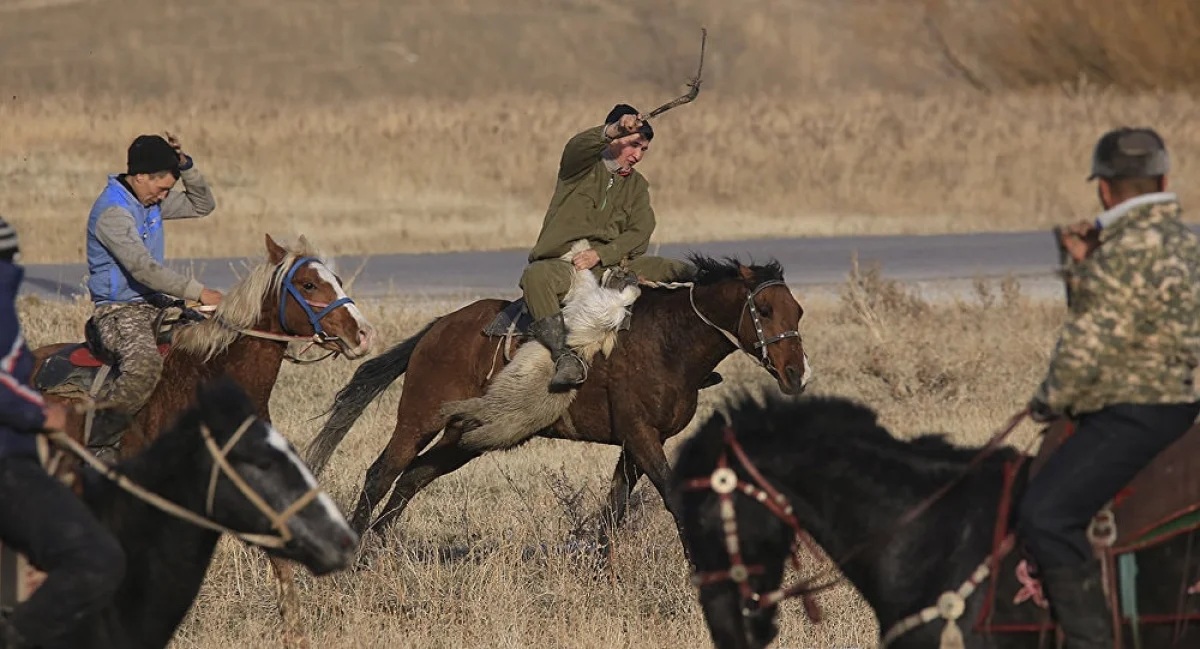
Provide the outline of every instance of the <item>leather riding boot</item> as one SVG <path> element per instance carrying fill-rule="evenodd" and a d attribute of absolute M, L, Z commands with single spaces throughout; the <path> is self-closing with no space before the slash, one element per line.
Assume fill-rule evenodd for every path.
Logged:
<path fill-rule="evenodd" d="M 1098 561 L 1090 561 L 1081 565 L 1040 571 L 1041 580 L 1054 617 L 1062 629 L 1065 637 L 1065 649 L 1111 649 L 1114 645 L 1112 625 L 1103 588 L 1101 568 Z"/>
<path fill-rule="evenodd" d="M 586 374 L 586 368 L 581 358 L 568 347 L 566 326 L 561 312 L 531 323 L 529 330 L 536 340 L 548 348 L 555 363 L 555 373 L 550 383 L 551 390 L 555 391 L 573 388 L 584 381 Z"/>
<path fill-rule="evenodd" d="M 116 464 L 119 457 L 123 434 L 132 426 L 133 416 L 120 410 L 113 409 L 95 410 L 88 442 L 88 447 L 97 457 L 110 466 Z"/>

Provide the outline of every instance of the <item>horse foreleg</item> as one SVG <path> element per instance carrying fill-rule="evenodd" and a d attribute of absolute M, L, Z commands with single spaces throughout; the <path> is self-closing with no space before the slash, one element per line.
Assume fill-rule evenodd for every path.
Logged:
<path fill-rule="evenodd" d="M 403 472 L 387 504 L 378 519 L 371 525 L 371 529 L 381 533 L 396 521 L 417 493 L 438 478 L 460 468 L 479 455 L 452 444 L 437 446 L 420 456 Z"/>
<path fill-rule="evenodd" d="M 631 454 L 623 448 L 616 463 L 606 504 L 600 514 L 599 523 L 599 546 L 606 555 L 610 548 L 610 530 L 614 530 L 621 525 L 628 509 L 629 501 L 633 487 L 641 476 L 643 472 L 633 459 Z"/>
<path fill-rule="evenodd" d="M 367 471 L 361 491 L 350 522 L 351 527 L 361 538 L 366 530 L 368 523 L 376 505 L 386 495 L 403 469 L 391 456 L 389 445 L 379 456 Z"/>
<path fill-rule="evenodd" d="M 277 581 L 277 595 L 279 611 L 281 622 L 281 638 L 283 649 L 309 649 L 310 645 L 306 636 L 301 628 L 300 619 L 300 603 L 291 563 L 283 559 L 275 557 L 268 557 Z"/>
<path fill-rule="evenodd" d="M 685 558 L 691 565 L 691 557 L 684 538 L 682 521 L 673 498 L 673 493 L 669 481 L 671 469 L 666 457 L 660 437 L 656 430 L 644 424 L 637 424 L 634 433 L 626 438 L 625 452 L 630 454 L 634 463 L 648 478 L 661 496 L 665 506 L 674 519 Z"/>

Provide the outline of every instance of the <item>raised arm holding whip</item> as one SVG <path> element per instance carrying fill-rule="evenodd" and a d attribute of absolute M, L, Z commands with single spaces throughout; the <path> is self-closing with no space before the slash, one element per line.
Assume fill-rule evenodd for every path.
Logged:
<path fill-rule="evenodd" d="M 628 104 L 618 104 L 608 113 L 603 124 L 581 131 L 568 141 L 561 156 L 556 186 L 540 232 L 519 283 L 534 321 L 529 332 L 550 351 L 556 367 L 551 390 L 571 389 L 584 381 L 585 365 L 567 345 L 567 330 L 561 311 L 562 300 L 571 286 L 572 265 L 576 270 L 591 270 L 599 276 L 608 268 L 620 266 L 648 281 L 684 281 L 694 276 L 695 270 L 687 262 L 644 255 L 657 222 L 649 198 L 649 182 L 633 167 L 644 158 L 655 132 L 647 120 L 695 99 L 700 88 L 706 30 L 702 30 L 701 58 L 697 74 L 689 82 L 690 92 L 644 115 Z M 570 263 L 559 258 L 580 238 L 588 240 L 592 247 L 575 255 Z M 720 381 L 716 375 L 708 384 Z"/>

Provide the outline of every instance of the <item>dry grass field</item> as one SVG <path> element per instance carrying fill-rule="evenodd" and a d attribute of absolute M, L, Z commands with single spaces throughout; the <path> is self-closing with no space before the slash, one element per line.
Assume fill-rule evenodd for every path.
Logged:
<path fill-rule="evenodd" d="M 406 3 L 220 0 L 200 4 L 93 0 L 21 0 L 0 5 L 0 211 L 21 228 L 29 263 L 82 261 L 84 219 L 107 174 L 122 169 L 127 142 L 143 131 L 177 132 L 214 185 L 219 207 L 209 220 L 172 226 L 167 245 L 171 256 L 223 256 L 255 253 L 264 229 L 290 238 L 301 232 L 315 234 L 336 254 L 531 246 L 541 222 L 562 144 L 575 132 L 599 122 L 615 101 L 629 101 L 646 110 L 679 94 L 695 63 L 699 25 L 710 28 L 705 86 L 698 100 L 658 119 L 656 141 L 641 167 L 651 181 L 660 242 L 766 236 L 954 232 L 1044 227 L 1094 212 L 1094 189 L 1084 182 L 1091 145 L 1100 132 L 1119 123 L 1152 124 L 1165 134 L 1174 154 L 1176 185 L 1190 205 L 1200 131 L 1191 122 L 1198 102 L 1190 91 L 1200 19 L 1185 0 L 1157 0 L 1149 5 L 1075 0 L 816 0 L 738 3 L 665 1 L 631 8 L 591 0 L 495 2 L 426 0 Z"/>
<path fill-rule="evenodd" d="M 429 487 L 415 500 L 368 570 L 319 580 L 303 577 L 304 623 L 318 648 L 544 647 L 570 649 L 622 647 L 703 647 L 709 642 L 674 529 L 654 489 L 643 480 L 637 487 L 629 523 L 618 533 L 611 570 L 597 572 L 574 556 L 557 552 L 579 520 L 600 507 L 617 449 L 581 443 L 535 440 L 518 449 L 486 455 Z M 1060 307 L 1027 300 L 1017 284 L 982 285 L 974 299 L 932 303 L 870 271 L 846 283 L 841 299 L 801 300 L 808 311 L 801 328 L 816 374 L 812 393 L 849 395 L 877 407 L 887 425 L 902 437 L 929 430 L 948 431 L 956 441 L 978 443 L 1026 400 L 1043 370 L 1061 312 Z M 274 579 L 260 553 L 228 541 L 220 548 L 199 601 L 173 646 L 182 649 L 274 646 Z M 300 446 L 321 427 L 321 414 L 355 366 L 342 360 L 311 366 L 285 366 L 272 403 L 278 427 Z M 795 604 L 786 605 L 779 647 L 871 647 L 876 630 L 855 590 L 843 586 L 820 597 L 828 620 L 816 628 L 806 622 Z M 367 412 L 327 467 L 323 481 L 343 510 L 352 507 L 363 473 L 390 435 L 401 381 Z M 456 303 L 397 299 L 369 304 L 367 314 L 381 328 L 381 345 L 392 345 Z M 81 306 L 25 299 L 19 307 L 33 345 L 74 338 L 85 312 Z M 775 390 L 773 382 L 748 358 L 736 355 L 720 366 L 728 382 L 703 394 L 700 418 L 736 389 Z M 1014 442 L 1029 443 L 1033 429 L 1026 424 Z M 667 445 L 670 458 L 691 428 Z M 466 553 L 466 557 L 438 556 L 446 549 Z M 547 555 L 527 555 L 538 546 L 552 549 Z"/>
<path fill-rule="evenodd" d="M 773 0 L 619 3 L 590 0 L 335 0 L 209 0 L 189 3 L 142 0 L 0 0 L 0 212 L 19 228 L 27 263 L 83 261 L 84 220 L 106 174 L 121 170 L 127 144 L 140 132 L 175 131 L 214 186 L 219 209 L 208 220 L 170 226 L 169 256 L 257 255 L 265 230 L 286 240 L 311 233 L 331 255 L 530 246 L 539 228 L 563 142 L 623 100 L 647 110 L 679 94 L 694 68 L 700 25 L 710 30 L 704 83 L 699 99 L 656 120 L 657 137 L 641 168 L 650 180 L 658 221 L 655 243 L 726 238 L 983 231 L 1047 227 L 1095 212 L 1094 188 L 1085 182 L 1092 143 L 1101 132 L 1119 124 L 1152 125 L 1165 135 L 1172 153 L 1173 183 L 1187 206 L 1197 198 L 1199 12 L 1189 0 Z M 321 648 L 444 647 L 703 647 L 708 640 L 673 527 L 653 489 L 644 483 L 609 570 L 598 572 L 559 552 L 528 555 L 529 548 L 558 548 L 579 519 L 600 507 L 617 449 L 536 440 L 518 449 L 482 457 L 421 493 L 367 571 L 302 582 L 305 626 Z M 974 301 L 930 303 L 876 275 L 851 279 L 841 299 L 809 299 L 802 328 L 817 375 L 812 391 L 862 398 L 901 436 L 939 429 L 964 442 L 980 442 L 1027 398 L 1042 373 L 1062 307 L 1030 301 L 1014 285 L 982 287 Z M 179 649 L 275 646 L 274 582 L 260 554 L 228 541 L 221 547 L 199 601 L 173 645 Z M 356 366 L 340 361 L 284 370 L 273 402 L 278 426 L 300 446 L 321 427 L 320 415 Z M 844 587 L 820 597 L 829 620 L 816 628 L 786 605 L 778 647 L 869 647 L 877 633 L 856 593 Z M 361 419 L 327 469 L 325 483 L 341 507 L 352 506 L 361 477 L 390 434 L 400 383 Z M 400 296 L 368 305 L 387 346 L 457 305 Z M 32 344 L 78 338 L 86 307 L 24 299 L 20 309 Z M 750 360 L 737 356 L 722 366 L 728 383 L 703 394 L 700 417 L 739 388 L 775 389 Z"/>

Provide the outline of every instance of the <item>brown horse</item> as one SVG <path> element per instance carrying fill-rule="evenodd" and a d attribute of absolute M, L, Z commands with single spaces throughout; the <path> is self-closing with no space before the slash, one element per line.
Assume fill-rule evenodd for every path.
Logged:
<path fill-rule="evenodd" d="M 329 351 L 343 354 L 350 359 L 359 359 L 369 352 L 375 330 L 346 295 L 340 280 L 323 262 L 302 235 L 296 251 L 286 249 L 266 235 L 267 258 L 228 292 L 209 319 L 178 327 L 166 356 L 160 381 L 144 407 L 136 415 L 130 429 L 124 433 L 121 457 L 132 457 L 154 440 L 159 431 L 168 429 L 182 411 L 187 410 L 200 383 L 225 375 L 234 380 L 249 396 L 260 418 L 271 423 L 269 401 L 290 341 L 307 340 Z M 47 359 L 80 343 L 61 343 L 36 348 L 34 384 L 50 392 L 46 397 L 66 403 L 83 397 L 73 393 L 59 394 L 38 377 Z M 287 634 L 299 635 L 291 615 L 296 600 L 294 590 L 281 591 L 281 609 Z M 66 433 L 83 442 L 84 415 L 74 414 L 69 417 Z M 272 558 L 272 563 L 285 589 L 292 587 L 291 566 Z"/>
<path fill-rule="evenodd" d="M 731 258 L 722 262 L 694 254 L 690 259 L 699 272 L 687 288 L 645 287 L 632 308 L 632 322 L 608 357 L 597 356 L 565 416 L 535 433 L 541 436 L 622 446 L 603 519 L 619 524 L 625 513 L 631 489 L 644 472 L 667 502 L 669 467 L 662 444 L 685 427 L 696 412 L 699 391 L 718 363 L 739 348 L 756 358 L 776 378 L 780 390 L 791 395 L 802 392 L 810 377 L 810 367 L 797 330 L 803 311 L 784 282 L 779 263 L 746 266 Z M 503 341 L 483 334 L 485 328 L 511 302 L 485 298 L 431 322 L 416 335 L 363 364 L 336 397 L 329 420 L 305 451 L 307 463 L 318 473 L 366 406 L 407 370 L 408 376 L 399 404 L 397 422 L 390 442 L 368 471 L 351 523 L 361 536 L 377 504 L 395 483 L 394 493 L 373 529 L 393 522 L 420 489 L 490 449 L 485 445 L 460 443 L 470 428 L 443 413 L 443 403 L 481 396 L 506 360 L 497 348 Z M 417 456 L 445 428 L 445 434 L 432 449 Z"/>

